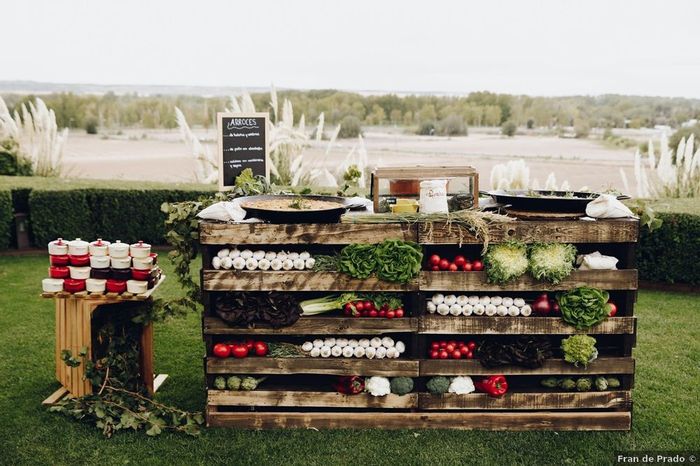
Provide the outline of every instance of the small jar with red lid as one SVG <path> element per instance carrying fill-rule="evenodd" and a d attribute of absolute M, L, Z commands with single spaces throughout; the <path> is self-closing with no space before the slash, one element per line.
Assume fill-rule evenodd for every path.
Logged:
<path fill-rule="evenodd" d="M 130 256 L 134 258 L 145 258 L 150 256 L 151 250 L 151 245 L 143 242 L 144 241 L 138 241 L 138 242 L 130 245 L 129 252 Z"/>
<path fill-rule="evenodd" d="M 106 288 L 107 292 L 116 293 L 122 293 L 126 291 L 127 287 L 126 281 L 122 280 L 108 279 L 106 282 Z"/>
<path fill-rule="evenodd" d="M 84 254 L 86 255 L 68 255 L 70 265 L 72 266 L 79 267 L 89 266 L 90 264 L 90 258 L 88 254 Z"/>
<path fill-rule="evenodd" d="M 100 238 L 96 240 L 89 244 L 89 252 L 90 256 L 96 257 L 107 256 L 109 255 L 109 248 L 110 242 L 104 241 Z"/>
<path fill-rule="evenodd" d="M 86 280 L 76 279 L 65 279 L 63 282 L 63 289 L 68 292 L 73 293 L 84 291 L 86 286 Z"/>
<path fill-rule="evenodd" d="M 61 237 L 56 240 L 52 241 L 48 244 L 48 248 L 50 263 L 53 266 L 64 267 L 69 265 L 68 248 L 68 242 L 64 241 Z"/>
<path fill-rule="evenodd" d="M 59 279 L 64 279 L 70 277 L 70 269 L 65 266 L 49 266 L 49 274 L 50 278 Z"/>
<path fill-rule="evenodd" d="M 149 270 L 141 270 L 132 268 L 131 271 L 131 278 L 134 280 L 143 281 L 147 281 L 151 275 L 151 271 Z"/>

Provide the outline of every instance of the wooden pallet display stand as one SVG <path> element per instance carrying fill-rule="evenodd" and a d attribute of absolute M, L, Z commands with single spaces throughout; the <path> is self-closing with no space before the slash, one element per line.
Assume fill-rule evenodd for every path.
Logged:
<path fill-rule="evenodd" d="M 208 355 L 217 340 L 235 338 L 311 338 L 315 335 L 410 335 L 405 356 L 392 360 L 328 358 L 263 358 L 221 359 L 204 356 L 204 366 L 208 386 L 206 416 L 208 426 L 260 429 L 291 428 L 435 428 L 509 430 L 625 430 L 631 429 L 635 361 L 632 356 L 636 335 L 634 308 L 638 283 L 635 256 L 639 222 L 631 220 L 608 220 L 589 222 L 576 220 L 514 221 L 490 226 L 492 244 L 516 239 L 526 242 L 554 241 L 577 244 L 580 250 L 601 252 L 619 258 L 620 271 L 576 271 L 555 287 L 524 276 L 507 285 L 489 285 L 483 272 L 422 272 L 416 281 L 400 286 L 376 280 L 353 280 L 338 273 L 300 271 L 233 271 L 211 270 L 210 263 L 219 248 L 234 244 L 240 247 L 305 245 L 338 246 L 358 242 L 379 242 L 390 237 L 416 241 L 425 249 L 466 245 L 479 245 L 481 240 L 434 225 L 429 233 L 416 225 L 396 224 L 368 224 L 294 225 L 200 223 L 200 241 L 202 245 L 203 335 Z M 321 316 L 303 317 L 294 324 L 277 330 L 261 324 L 252 329 L 229 326 L 212 311 L 216 295 L 226 291 L 258 291 L 388 291 L 405 293 L 408 316 L 401 319 L 370 319 Z M 560 317 L 536 317 L 439 316 L 426 313 L 426 300 L 435 292 L 508 294 L 563 290 L 585 285 L 607 289 L 618 306 L 618 315 L 584 332 L 565 324 Z M 503 335 L 549 335 L 555 340 L 581 332 L 597 337 L 602 355 L 586 368 L 574 366 L 558 358 L 548 359 L 541 368 L 530 369 L 514 366 L 486 369 L 476 360 L 426 360 L 427 349 L 433 339 Z M 410 376 L 417 382 L 413 393 L 402 396 L 345 395 L 313 388 L 300 388 L 294 384 L 307 376 L 353 375 Z M 482 393 L 433 395 L 424 391 L 424 379 L 434 376 L 463 374 L 480 377 L 499 373 L 531 380 L 527 389 L 514 388 L 501 398 L 492 398 Z M 566 392 L 539 387 L 539 377 L 552 376 L 606 375 L 620 378 L 622 387 L 601 392 Z M 212 389 L 213 377 L 224 374 L 279 375 L 292 382 L 285 387 L 263 387 L 251 392 Z"/>
<path fill-rule="evenodd" d="M 131 301 L 147 301 L 159 285 L 166 279 L 164 275 L 160 280 L 153 288 L 142 294 L 136 295 L 129 293 L 89 293 L 85 292 L 73 293 L 62 292 L 54 293 L 42 293 L 41 297 L 53 299 L 55 306 L 55 375 L 61 387 L 41 403 L 45 405 L 51 405 L 68 396 L 79 397 L 92 394 L 92 384 L 86 379 L 84 363 L 72 368 L 61 359 L 62 350 L 69 350 L 76 357 L 83 348 L 87 349 L 87 358 L 92 358 L 92 322 L 93 312 L 100 306 L 115 304 Z M 155 393 L 168 376 L 164 374 L 155 375 L 153 361 L 153 323 L 145 323 L 143 327 L 140 342 L 140 366 L 144 384 L 151 396 Z"/>

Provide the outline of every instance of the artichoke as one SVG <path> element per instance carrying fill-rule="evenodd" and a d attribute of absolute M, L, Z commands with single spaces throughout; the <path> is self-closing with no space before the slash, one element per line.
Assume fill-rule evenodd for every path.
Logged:
<path fill-rule="evenodd" d="M 580 392 L 586 392 L 591 390 L 593 385 L 593 380 L 589 377 L 580 377 L 576 382 L 576 390 Z"/>
<path fill-rule="evenodd" d="M 564 378 L 560 380 L 559 385 L 560 388 L 567 391 L 571 391 L 575 389 L 576 387 L 576 382 L 571 378 Z"/>
<path fill-rule="evenodd" d="M 559 385 L 559 379 L 555 377 L 547 377 L 549 378 L 545 378 L 540 381 L 541 386 L 548 388 L 557 388 Z"/>
<path fill-rule="evenodd" d="M 226 385 L 229 390 L 239 390 L 241 386 L 241 378 L 237 376 L 231 376 L 226 380 Z"/>
<path fill-rule="evenodd" d="M 225 377 L 221 376 L 217 376 L 214 380 L 214 387 L 219 390 L 223 390 L 226 389 L 226 381 Z"/>
<path fill-rule="evenodd" d="M 608 389 L 609 386 L 608 381 L 605 377 L 597 377 L 595 380 L 595 384 L 596 390 L 600 391 L 604 391 Z"/>
<path fill-rule="evenodd" d="M 612 377 L 607 377 L 606 380 L 608 384 L 608 387 L 612 389 L 619 388 L 620 388 L 621 384 L 620 380 L 618 378 Z"/>

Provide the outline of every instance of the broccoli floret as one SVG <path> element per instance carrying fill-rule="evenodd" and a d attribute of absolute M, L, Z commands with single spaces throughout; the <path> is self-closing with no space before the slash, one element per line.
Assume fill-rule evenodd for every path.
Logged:
<path fill-rule="evenodd" d="M 564 390 L 569 391 L 573 391 L 576 387 L 576 382 L 571 378 L 564 378 L 559 381 L 559 387 Z"/>
<path fill-rule="evenodd" d="M 597 377 L 594 382 L 595 386 L 598 391 L 604 391 L 608 389 L 608 384 L 609 386 L 607 379 L 604 377 Z"/>
<path fill-rule="evenodd" d="M 217 376 L 214 380 L 213 384 L 215 388 L 219 390 L 223 390 L 226 389 L 226 381 L 225 377 L 221 376 Z"/>
<path fill-rule="evenodd" d="M 251 391 L 256 389 L 261 382 L 265 380 L 266 376 L 259 379 L 252 377 L 244 377 L 241 382 L 240 387 L 241 390 Z"/>
<path fill-rule="evenodd" d="M 607 377 L 606 380 L 608 384 L 608 387 L 612 389 L 618 388 L 622 385 L 619 379 L 614 377 Z"/>
<path fill-rule="evenodd" d="M 447 392 L 449 388 L 450 383 L 450 379 L 446 377 L 442 376 L 432 377 L 427 383 L 426 386 L 429 392 L 433 394 L 443 394 Z"/>
<path fill-rule="evenodd" d="M 555 377 L 549 377 L 541 380 L 540 383 L 543 387 L 550 388 L 557 388 L 559 385 L 559 379 Z"/>
<path fill-rule="evenodd" d="M 590 391 L 593 385 L 593 380 L 589 377 L 581 377 L 583 378 L 579 378 L 576 382 L 576 390 L 580 392 L 583 392 Z"/>
<path fill-rule="evenodd" d="M 409 393 L 413 390 L 414 384 L 413 379 L 409 377 L 396 377 L 391 379 L 390 384 L 391 388 L 391 392 L 398 395 L 404 395 Z"/>
<path fill-rule="evenodd" d="M 233 375 L 235 376 L 230 376 L 227 381 L 226 384 L 229 390 L 239 390 L 241 386 L 241 378 L 237 376 Z"/>

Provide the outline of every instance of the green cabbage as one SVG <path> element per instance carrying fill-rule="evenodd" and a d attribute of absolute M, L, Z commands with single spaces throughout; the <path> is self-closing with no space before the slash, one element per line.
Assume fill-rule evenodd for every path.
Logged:
<path fill-rule="evenodd" d="M 580 364 L 586 367 L 589 363 L 597 358 L 598 352 L 595 347 L 596 339 L 586 335 L 574 335 L 570 337 L 563 339 L 561 343 L 561 348 L 564 353 L 564 360 L 577 366 Z"/>
<path fill-rule="evenodd" d="M 528 269 L 527 248 L 525 244 L 520 242 L 513 241 L 501 244 L 490 245 L 484 259 L 484 263 L 488 281 L 491 283 L 504 284 L 518 278 L 524 274 Z"/>
<path fill-rule="evenodd" d="M 569 291 L 557 294 L 557 300 L 561 310 L 562 320 L 580 330 L 586 330 L 593 326 L 598 324 L 607 318 L 609 311 L 609 307 L 607 303 L 609 299 L 609 292 L 595 288 L 585 287 L 580 287 Z"/>
<path fill-rule="evenodd" d="M 539 280 L 545 280 L 550 282 L 556 284 L 568 276 L 572 272 L 576 254 L 576 249 L 572 244 L 554 243 L 543 243 L 541 244 L 534 244 L 529 247 L 529 271 L 532 276 Z"/>

